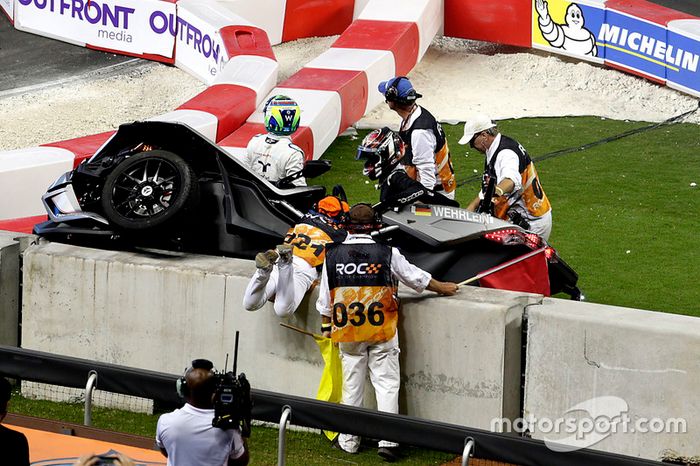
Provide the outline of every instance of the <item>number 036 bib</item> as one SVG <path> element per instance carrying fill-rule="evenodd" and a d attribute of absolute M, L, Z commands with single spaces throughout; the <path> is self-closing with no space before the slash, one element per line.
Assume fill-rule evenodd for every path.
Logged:
<path fill-rule="evenodd" d="M 396 332 L 398 316 L 397 284 L 391 272 L 391 247 L 374 243 L 360 244 L 334 244 L 327 246 L 326 267 L 332 307 L 332 321 L 333 325 L 331 337 L 334 342 L 380 342 L 390 340 Z"/>
<path fill-rule="evenodd" d="M 395 294 L 395 290 L 389 287 L 369 287 L 342 287 L 331 290 L 332 314 L 333 327 L 332 332 L 332 340 L 336 342 L 382 342 L 391 339 L 397 331 L 398 315 Z"/>

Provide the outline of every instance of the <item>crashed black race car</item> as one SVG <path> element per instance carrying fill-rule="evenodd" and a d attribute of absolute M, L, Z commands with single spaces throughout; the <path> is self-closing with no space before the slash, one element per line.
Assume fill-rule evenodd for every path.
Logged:
<path fill-rule="evenodd" d="M 128 249 L 142 247 L 249 258 L 280 243 L 290 227 L 327 192 L 324 186 L 293 187 L 289 178 L 273 184 L 260 177 L 243 165 L 241 161 L 184 124 L 160 122 L 137 122 L 121 126 L 115 135 L 89 159 L 55 181 L 42 198 L 50 219 L 35 226 L 34 233 L 50 240 L 88 246 Z M 461 282 L 487 270 L 542 249 L 547 259 L 551 294 L 565 292 L 575 299 L 581 299 L 581 291 L 576 287 L 578 276 L 540 237 L 517 226 L 484 213 L 475 213 L 454 207 L 413 205 L 383 212 L 384 228 L 376 233 L 376 238 L 399 248 L 409 261 L 430 272 L 437 279 Z M 322 161 L 308 162 L 302 174 L 307 177 L 316 176 L 330 169 L 330 163 Z"/>

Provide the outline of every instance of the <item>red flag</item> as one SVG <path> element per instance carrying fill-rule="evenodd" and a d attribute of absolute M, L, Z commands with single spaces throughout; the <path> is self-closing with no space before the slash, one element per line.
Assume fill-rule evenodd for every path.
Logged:
<path fill-rule="evenodd" d="M 516 291 L 542 294 L 546 296 L 550 296 L 550 284 L 549 280 L 547 259 L 544 253 L 545 247 L 514 259 L 491 269 L 489 269 L 479 274 L 479 284 L 483 287 Z"/>

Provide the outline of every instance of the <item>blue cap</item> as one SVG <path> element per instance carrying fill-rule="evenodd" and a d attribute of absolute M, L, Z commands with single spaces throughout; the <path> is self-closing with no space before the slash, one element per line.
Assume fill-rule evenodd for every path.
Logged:
<path fill-rule="evenodd" d="M 388 101 L 397 101 L 403 103 L 412 103 L 418 98 L 422 97 L 422 95 L 416 92 L 408 78 L 400 76 L 379 83 L 378 89 L 385 97 Z"/>

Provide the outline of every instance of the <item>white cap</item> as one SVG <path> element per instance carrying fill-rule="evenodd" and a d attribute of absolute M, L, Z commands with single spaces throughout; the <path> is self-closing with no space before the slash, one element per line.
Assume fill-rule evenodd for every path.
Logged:
<path fill-rule="evenodd" d="M 476 114 L 467 119 L 464 128 L 464 136 L 457 142 L 462 145 L 468 144 L 474 135 L 485 130 L 496 127 L 496 124 L 491 121 L 488 117 L 482 114 Z"/>

